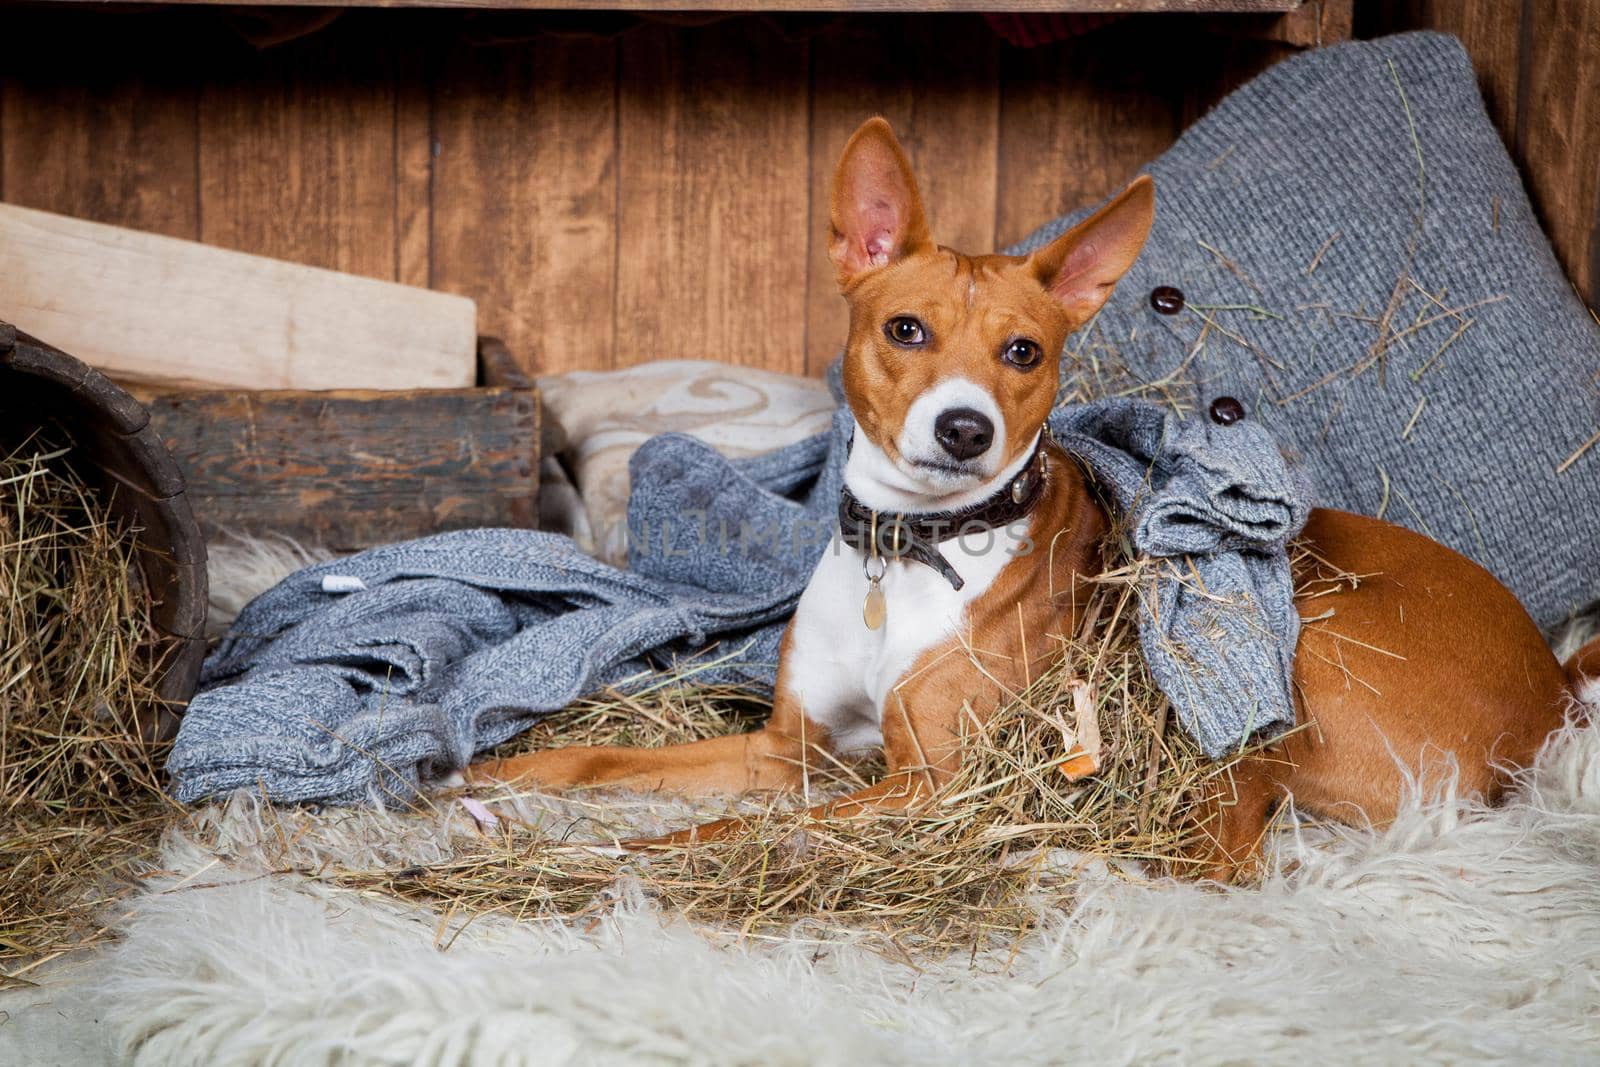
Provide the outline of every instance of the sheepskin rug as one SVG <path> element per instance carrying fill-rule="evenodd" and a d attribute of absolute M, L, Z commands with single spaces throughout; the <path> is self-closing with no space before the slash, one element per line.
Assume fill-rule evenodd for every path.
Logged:
<path fill-rule="evenodd" d="M 122 922 L 123 939 L 97 967 L 96 989 L 131 1061 L 140 1064 L 820 1064 L 1258 1062 L 1594 1062 L 1600 1045 L 1600 726 L 1580 718 L 1553 739 L 1507 803 L 1492 810 L 1457 797 L 1449 780 L 1414 784 L 1398 821 L 1378 831 L 1290 824 L 1271 841 L 1269 871 L 1259 888 L 1228 890 L 1091 869 L 1071 910 L 1041 907 L 1038 927 L 1017 944 L 941 957 L 911 955 L 828 923 L 824 915 L 778 939 L 691 928 L 654 908 L 643 886 L 622 885 L 602 910 L 576 921 L 522 922 L 441 912 L 333 886 L 298 873 L 322 864 L 392 868 L 442 858 L 474 824 L 466 808 L 446 806 L 427 816 L 344 811 L 272 810 L 244 797 L 204 810 L 166 841 L 162 866 Z M 518 799 L 521 818 L 606 820 L 647 829 L 709 812 L 641 799 Z M 304 558 L 267 559 L 249 547 L 268 571 Z"/>

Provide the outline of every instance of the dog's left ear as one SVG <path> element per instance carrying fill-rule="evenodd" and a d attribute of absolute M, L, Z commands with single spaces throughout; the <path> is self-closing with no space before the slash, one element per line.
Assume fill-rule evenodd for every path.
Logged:
<path fill-rule="evenodd" d="M 868 120 L 851 136 L 836 170 L 831 191 L 829 252 L 843 287 L 863 272 L 888 264 L 931 243 L 918 189 L 908 159 L 886 120 L 877 117 Z"/>
<path fill-rule="evenodd" d="M 1074 329 L 1089 319 L 1104 305 L 1118 281 L 1134 263 L 1149 234 L 1154 217 L 1155 187 L 1151 177 L 1141 174 L 1100 210 L 1031 256 L 1030 261 L 1037 278 L 1072 316 Z"/>

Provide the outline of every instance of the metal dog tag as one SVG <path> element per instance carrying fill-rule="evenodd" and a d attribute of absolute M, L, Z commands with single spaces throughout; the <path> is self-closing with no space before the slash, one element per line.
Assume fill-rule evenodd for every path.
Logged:
<path fill-rule="evenodd" d="M 883 626 L 886 620 L 886 599 L 878 580 L 874 579 L 869 582 L 869 589 L 866 595 L 863 608 L 863 621 L 870 630 L 878 630 Z"/>
<path fill-rule="evenodd" d="M 879 553 L 878 548 L 877 512 L 873 511 L 872 517 L 870 553 L 863 561 L 863 573 L 869 584 L 863 607 L 863 621 L 868 628 L 875 631 L 883 627 L 886 620 L 886 598 L 881 586 L 881 581 L 887 571 L 887 563 Z M 897 527 L 895 535 L 898 543 L 899 531 Z"/>

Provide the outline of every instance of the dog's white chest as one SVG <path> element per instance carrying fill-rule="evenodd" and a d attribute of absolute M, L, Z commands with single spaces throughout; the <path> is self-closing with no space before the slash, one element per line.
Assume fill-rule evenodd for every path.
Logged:
<path fill-rule="evenodd" d="M 785 660 L 785 683 L 812 721 L 827 728 L 840 751 L 855 751 L 881 745 L 884 710 L 894 692 L 923 653 L 963 633 L 967 606 L 983 595 L 1023 545 L 1024 530 L 1017 528 L 988 531 L 942 542 L 940 549 L 965 582 L 959 591 L 932 568 L 916 562 L 889 561 L 882 582 L 887 614 L 881 629 L 868 629 L 862 615 L 868 587 L 859 553 L 835 540 L 829 545 L 797 607 Z"/>

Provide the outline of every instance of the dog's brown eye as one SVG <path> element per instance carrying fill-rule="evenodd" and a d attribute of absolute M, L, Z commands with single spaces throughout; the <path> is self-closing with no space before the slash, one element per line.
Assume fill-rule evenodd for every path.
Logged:
<path fill-rule="evenodd" d="M 922 324 L 914 318 L 907 316 L 899 316 L 889 320 L 885 325 L 884 330 L 887 337 L 898 344 L 906 346 L 915 346 L 923 344 L 927 338 Z"/>
<path fill-rule="evenodd" d="M 1030 368 L 1037 364 L 1042 355 L 1042 351 L 1039 345 L 1030 340 L 1018 338 L 1008 342 L 1002 354 L 1002 358 L 1008 363 L 1019 368 Z"/>

